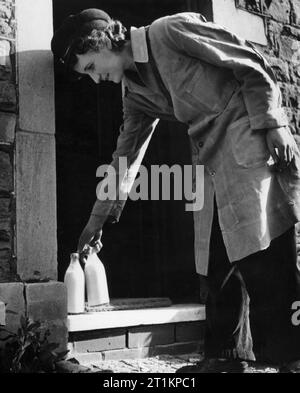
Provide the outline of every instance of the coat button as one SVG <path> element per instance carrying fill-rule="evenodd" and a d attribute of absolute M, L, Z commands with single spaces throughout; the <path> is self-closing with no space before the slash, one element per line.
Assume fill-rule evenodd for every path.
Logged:
<path fill-rule="evenodd" d="M 200 148 L 203 147 L 204 143 L 205 142 L 201 141 L 198 143 L 198 145 Z"/>

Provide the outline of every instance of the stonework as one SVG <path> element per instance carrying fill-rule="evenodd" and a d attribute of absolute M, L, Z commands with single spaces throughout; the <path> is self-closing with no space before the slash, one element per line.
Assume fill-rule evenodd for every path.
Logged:
<path fill-rule="evenodd" d="M 277 0 L 275 1 L 273 0 L 270 5 L 268 11 L 271 16 L 276 20 L 283 23 L 288 24 L 289 24 L 291 15 L 291 11 L 290 0 Z"/>
<path fill-rule="evenodd" d="M 8 193 L 12 191 L 13 187 L 13 178 L 12 165 L 9 153 L 6 151 L 1 151 L 0 149 L 0 166 L 1 170 L 0 175 L 0 192 L 9 194 Z M 1 149 L 1 144 L 0 147 Z"/>
<path fill-rule="evenodd" d="M 9 80 L 11 76 L 12 69 L 10 56 L 11 46 L 10 42 L 7 40 L 0 40 L 0 80 Z"/>
<path fill-rule="evenodd" d="M 267 47 L 258 47 L 264 54 L 271 65 L 279 81 L 283 96 L 283 102 L 288 114 L 290 121 L 290 127 L 293 133 L 296 137 L 297 142 L 300 142 L 299 138 L 300 132 L 300 101 L 299 97 L 300 79 L 300 8 L 298 0 L 282 0 L 271 2 L 269 7 L 265 11 L 268 16 L 266 19 L 266 28 L 268 43 Z"/>
<path fill-rule="evenodd" d="M 25 315 L 25 300 L 23 295 L 24 291 L 24 287 L 23 283 L 19 283 L 15 282 L 16 283 L 4 283 L 0 284 L 0 298 L 6 305 L 6 325 L 10 327 L 8 328 L 13 331 L 17 331 L 21 315 Z"/>
<path fill-rule="evenodd" d="M 50 48 L 50 39 L 53 32 L 52 25 L 51 0 L 47 0 L 37 3 L 31 0 L 25 2 L 21 0 L 0 1 L 0 251 L 1 255 L 0 282 L 14 281 L 17 273 L 20 280 L 47 280 L 56 279 L 57 272 L 56 221 L 56 207 L 55 160 L 53 74 L 52 70 L 53 64 Z M 28 9 L 33 20 L 28 18 Z M 36 30 L 41 34 L 31 34 Z M 18 35 L 15 34 L 18 25 Z M 16 57 L 16 47 L 19 51 Z M 1 213 L 5 210 L 5 216 Z"/>
<path fill-rule="evenodd" d="M 1 126 L 0 131 L 0 143 L 13 143 L 15 138 L 16 117 L 16 114 L 3 112 L 0 112 L 0 122 Z"/>
<path fill-rule="evenodd" d="M 11 281 L 12 281 L 13 275 L 12 276 L 11 265 L 11 255 L 10 251 L 6 249 L 2 249 L 1 251 L 0 249 L 0 275 L 1 279 L 0 288 L 2 284 L 3 283 Z"/>
<path fill-rule="evenodd" d="M 16 91 L 15 86 L 14 84 L 7 81 L 0 81 L 0 110 L 9 111 L 15 111 L 16 107 Z"/>
<path fill-rule="evenodd" d="M 62 282 L 51 281 L 46 283 L 35 283 L 25 284 L 25 293 L 24 291 L 27 307 L 27 316 L 33 320 L 41 321 L 43 330 L 49 329 L 51 334 L 49 340 L 61 344 L 61 350 L 65 349 L 68 335 L 67 320 L 67 310 L 66 306 L 67 300 L 67 292 L 66 287 Z"/>
<path fill-rule="evenodd" d="M 31 0 L 0 0 L 0 7 L 0 301 L 5 302 L 6 314 L 5 326 L 10 330 L 18 330 L 21 314 L 41 323 L 43 328 L 51 330 L 49 340 L 60 344 L 60 349 L 66 349 L 68 332 L 67 323 L 67 298 L 65 284 L 54 281 L 57 277 L 56 234 L 56 194 L 55 161 L 53 71 L 53 63 L 50 48 L 50 38 L 53 34 L 52 5 L 52 0 L 35 1 Z"/>
<path fill-rule="evenodd" d="M 300 4 L 297 0 L 293 0 L 291 3 L 291 20 L 292 24 L 298 25 L 299 27 L 300 23 Z"/>
<path fill-rule="evenodd" d="M 300 147 L 300 4 L 299 0 L 273 0 L 265 11 L 269 17 L 266 20 L 266 30 L 268 41 L 268 46 L 257 48 L 262 51 L 271 65 L 278 80 L 282 93 L 283 101 L 290 123 L 290 128 L 294 136 L 299 147 Z M 296 225 L 298 259 L 300 264 L 300 224 Z"/>
<path fill-rule="evenodd" d="M 56 236 L 56 188 L 55 179 L 52 175 L 55 171 L 55 143 L 53 135 L 25 132 L 18 130 L 16 137 L 16 147 L 15 151 L 16 159 L 15 172 L 17 201 L 16 199 L 16 235 L 17 239 L 16 252 L 18 259 L 18 266 L 17 270 L 21 279 L 25 281 L 33 280 L 37 281 L 46 280 L 53 280 L 57 278 L 57 259 Z"/>
<path fill-rule="evenodd" d="M 13 262 L 13 226 L 15 213 L 14 210 L 14 186 L 13 157 L 16 121 L 16 105 L 17 101 L 16 96 L 16 87 L 14 74 L 12 68 L 15 46 L 15 16 L 14 3 L 11 1 L 1 1 L 0 4 L 0 104 L 0 282 L 15 281 Z"/>
<path fill-rule="evenodd" d="M 73 357 L 80 358 L 80 362 L 123 359 L 134 359 L 165 354 L 173 355 L 196 352 L 198 353 L 203 351 L 204 339 L 204 321 L 192 321 L 183 323 L 169 323 L 157 325 L 151 325 L 135 326 L 122 328 L 93 330 L 89 331 L 69 332 L 69 343 L 68 347 L 69 351 L 68 357 Z"/>

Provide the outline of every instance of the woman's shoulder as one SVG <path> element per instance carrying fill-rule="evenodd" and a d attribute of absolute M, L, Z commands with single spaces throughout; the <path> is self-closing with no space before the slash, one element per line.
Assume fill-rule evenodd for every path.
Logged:
<path fill-rule="evenodd" d="M 161 18 L 155 20 L 150 26 L 151 35 L 159 35 L 157 36 L 165 35 L 169 35 L 176 31 L 184 29 L 187 25 L 194 24 L 199 24 L 206 23 L 206 20 L 204 16 L 198 13 L 190 12 L 182 12 L 178 13 L 161 17 Z"/>
<path fill-rule="evenodd" d="M 158 29 L 163 28 L 169 26 L 174 26 L 179 25 L 183 23 L 206 23 L 207 21 L 205 17 L 202 14 L 193 12 L 183 12 L 174 14 L 170 15 L 167 15 L 157 19 L 153 22 L 152 21 L 151 28 L 154 29 Z"/>

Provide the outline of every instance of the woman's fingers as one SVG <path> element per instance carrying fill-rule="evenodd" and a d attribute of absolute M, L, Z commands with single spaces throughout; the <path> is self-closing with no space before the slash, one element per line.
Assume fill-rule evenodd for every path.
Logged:
<path fill-rule="evenodd" d="M 271 155 L 273 159 L 275 164 L 277 164 L 279 160 L 279 157 L 278 156 L 274 145 L 268 141 L 268 148 Z"/>
<path fill-rule="evenodd" d="M 103 245 L 101 241 L 102 231 L 102 230 L 97 232 L 96 233 L 90 243 L 91 246 L 98 252 L 100 251 Z"/>
<path fill-rule="evenodd" d="M 287 151 L 287 155 L 288 165 L 292 162 L 293 156 L 293 150 L 291 146 L 288 146 Z"/>
<path fill-rule="evenodd" d="M 277 162 L 277 156 L 275 150 L 275 148 L 272 142 L 268 137 L 266 140 L 268 149 L 275 163 Z"/>
<path fill-rule="evenodd" d="M 267 133 L 266 138 L 268 148 L 271 155 L 273 159 L 275 164 L 274 169 L 280 171 L 280 172 L 286 169 L 293 161 L 298 153 L 298 148 L 293 136 L 289 129 L 281 127 L 277 129 L 272 129 Z"/>
<path fill-rule="evenodd" d="M 96 243 L 94 247 L 94 249 L 96 253 L 100 252 L 100 251 L 102 247 L 103 246 L 101 242 L 100 243 Z"/>
<path fill-rule="evenodd" d="M 284 165 L 284 164 L 287 160 L 286 147 L 287 146 L 281 145 L 278 147 L 279 157 L 280 163 Z"/>

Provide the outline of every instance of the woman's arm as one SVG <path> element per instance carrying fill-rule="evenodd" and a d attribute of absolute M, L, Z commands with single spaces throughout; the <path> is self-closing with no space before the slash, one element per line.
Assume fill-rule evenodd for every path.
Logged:
<path fill-rule="evenodd" d="M 288 123 L 286 115 L 281 105 L 281 94 L 274 75 L 270 67 L 259 53 L 246 41 L 236 36 L 220 26 L 210 22 L 204 22 L 200 14 L 190 13 L 181 13 L 169 17 L 163 18 L 155 22 L 152 26 L 160 31 L 166 42 L 178 52 L 198 59 L 205 64 L 206 63 L 222 68 L 230 69 L 235 77 L 240 83 L 243 96 L 249 117 L 252 129 L 262 129 L 286 126 Z"/>
<path fill-rule="evenodd" d="M 78 251 L 81 252 L 86 244 L 88 244 L 94 239 L 100 240 L 101 231 L 105 222 L 118 222 L 128 196 L 153 133 L 158 121 L 133 108 L 128 99 L 123 98 L 124 108 L 124 121 L 121 127 L 116 149 L 113 155 L 113 160 L 110 165 L 114 169 L 116 176 L 112 176 L 112 171 L 108 169 L 106 178 L 98 184 L 97 191 L 97 199 L 92 210 L 89 220 L 80 237 L 78 244 Z M 113 192 L 107 200 L 107 189 L 104 188 L 110 183 L 113 188 Z M 127 165 L 119 165 L 120 157 L 125 162 L 126 159 Z"/>
<path fill-rule="evenodd" d="M 161 19 L 157 23 L 162 25 L 157 27 L 165 37 L 169 45 L 173 46 L 180 53 L 196 58 L 205 63 L 222 68 L 230 69 L 235 77 L 239 82 L 252 129 L 259 129 L 267 131 L 266 135 L 268 148 L 275 162 L 284 169 L 285 165 L 291 163 L 296 153 L 299 154 L 296 143 L 288 128 L 288 121 L 282 105 L 281 92 L 271 68 L 260 53 L 246 41 L 233 34 L 226 29 L 213 23 L 204 21 L 200 14 L 190 13 L 182 13 Z"/>

